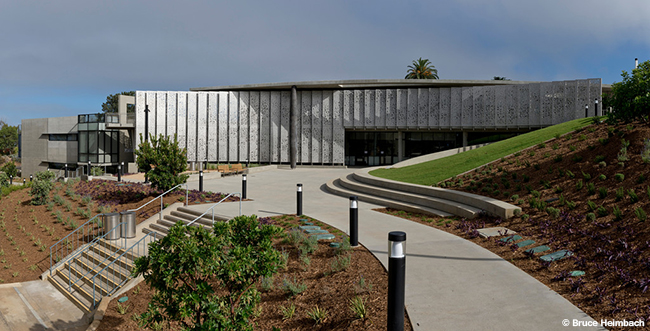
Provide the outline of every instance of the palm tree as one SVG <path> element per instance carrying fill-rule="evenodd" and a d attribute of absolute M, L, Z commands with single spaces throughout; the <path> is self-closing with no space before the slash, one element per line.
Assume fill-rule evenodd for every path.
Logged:
<path fill-rule="evenodd" d="M 405 79 L 438 79 L 438 72 L 428 59 L 419 58 L 418 60 L 414 60 L 412 64 L 408 66 L 407 74 Z"/>

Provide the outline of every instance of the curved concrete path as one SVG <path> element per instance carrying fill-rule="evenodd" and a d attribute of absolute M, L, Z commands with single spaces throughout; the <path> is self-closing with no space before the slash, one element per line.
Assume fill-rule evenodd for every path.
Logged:
<path fill-rule="evenodd" d="M 549 288 L 503 259 L 473 243 L 434 228 L 370 210 L 381 206 L 359 202 L 359 241 L 376 255 L 383 264 L 387 266 L 387 237 L 389 232 L 397 230 L 407 232 L 406 307 L 415 330 L 563 330 L 576 328 L 562 326 L 563 320 L 594 321 L 589 316 Z M 268 216 L 296 213 L 296 183 L 303 183 L 303 213 L 336 227 L 347 233 L 349 220 L 349 199 L 327 193 L 323 184 L 332 179 L 354 171 L 349 169 L 309 168 L 299 168 L 294 170 L 280 169 L 248 175 L 248 198 L 255 200 L 242 203 L 243 214 L 255 214 L 259 216 Z M 241 175 L 204 181 L 204 189 L 216 192 L 241 192 Z M 237 215 L 239 204 L 229 203 L 217 207 L 216 213 L 229 216 Z M 190 189 L 198 189 L 198 182 L 189 183 Z M 199 210 L 206 210 L 205 206 L 190 206 Z"/>

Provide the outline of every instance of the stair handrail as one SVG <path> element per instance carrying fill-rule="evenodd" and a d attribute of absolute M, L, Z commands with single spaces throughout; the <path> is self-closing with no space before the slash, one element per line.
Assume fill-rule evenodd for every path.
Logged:
<path fill-rule="evenodd" d="M 131 211 L 136 212 L 146 206 L 157 199 L 160 198 L 160 202 L 161 208 L 159 214 L 159 220 L 162 220 L 163 200 L 163 196 L 179 187 L 184 186 L 186 191 L 185 198 L 185 206 L 187 206 L 188 202 L 188 185 L 187 183 L 183 183 L 177 185 L 153 199 L 141 206 L 135 209 L 131 209 L 127 211 Z"/>
<path fill-rule="evenodd" d="M 82 225 L 51 246 L 50 247 L 50 276 L 52 275 L 52 271 L 53 267 L 52 260 L 53 255 L 52 252 L 53 248 L 68 239 L 72 235 L 76 233 L 76 239 L 74 242 L 73 248 L 71 251 L 73 252 L 79 247 L 74 247 L 79 241 L 79 232 L 81 229 L 82 237 L 83 238 L 86 236 L 90 236 L 90 232 L 96 229 L 89 229 L 86 233 L 87 225 L 92 222 L 94 224 L 98 222 L 94 221 L 97 217 L 105 215 L 103 213 L 101 214 L 97 214 Z M 98 232 L 97 235 L 103 232 L 103 226 L 97 228 Z M 54 266 L 58 265 L 58 264 L 63 262 L 66 258 L 62 258 L 60 261 L 56 262 Z M 70 249 L 69 250 L 66 244 L 66 257 L 70 253 Z M 55 249 L 55 253 L 57 253 L 59 249 Z"/>
<path fill-rule="evenodd" d="M 68 259 L 69 262 L 73 261 L 79 256 L 90 249 L 91 247 L 104 239 L 107 235 L 116 230 L 119 232 L 122 226 L 126 226 L 127 222 L 122 222 L 117 225 L 109 231 L 102 236 L 94 239 L 85 249 L 78 252 Z M 95 270 L 94 266 L 80 277 L 73 283 L 71 280 L 71 276 L 72 270 L 71 263 L 68 263 L 68 284 L 70 293 L 72 290 L 72 286 L 76 285 L 82 279 L 91 272 Z M 107 261 L 112 254 L 108 256 L 97 265 L 100 265 Z M 126 238 L 117 238 L 122 239 L 123 243 L 122 247 L 125 248 L 126 246 Z"/>
<path fill-rule="evenodd" d="M 209 208 L 202 214 L 187 224 L 187 226 L 190 226 L 202 217 L 206 215 L 209 211 L 212 211 L 212 224 L 214 227 L 214 208 L 228 198 L 235 195 L 239 195 L 239 216 L 241 216 L 241 193 L 237 192 L 229 194 L 218 202 L 214 204 Z"/>
<path fill-rule="evenodd" d="M 93 300 L 90 304 L 89 310 L 90 308 L 91 310 L 100 299 L 101 301 L 101 291 L 96 291 L 97 285 L 95 278 L 100 275 L 124 256 L 138 246 L 138 257 L 140 257 L 148 255 L 148 249 L 144 250 L 143 248 L 144 255 L 140 255 L 140 244 L 147 238 L 149 238 L 149 242 L 141 246 L 147 247 L 148 244 L 156 240 L 157 236 L 162 236 L 155 231 L 151 231 L 142 238 L 135 243 L 128 249 L 124 251 L 121 255 L 117 257 L 105 267 L 94 275 L 91 279 L 91 283 L 93 284 Z M 112 289 L 113 290 L 108 291 L 108 281 L 107 282 L 106 296 L 110 296 L 115 290 L 119 288 L 127 281 L 132 277 L 128 274 L 126 278 Z M 115 279 L 115 274 L 113 271 L 113 280 Z M 108 280 L 108 276 L 106 276 L 107 280 Z M 115 284 L 115 281 L 111 282 Z M 133 252 L 130 253 L 133 255 Z M 98 295 L 100 298 L 97 298 Z"/>

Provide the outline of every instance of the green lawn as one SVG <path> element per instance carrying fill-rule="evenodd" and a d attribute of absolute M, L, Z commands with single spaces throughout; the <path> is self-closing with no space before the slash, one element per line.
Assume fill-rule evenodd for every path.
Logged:
<path fill-rule="evenodd" d="M 389 169 L 378 169 L 370 172 L 373 176 L 405 182 L 426 185 L 432 185 L 449 178 L 527 148 L 548 140 L 559 134 L 564 134 L 586 126 L 592 123 L 592 118 L 583 118 L 563 123 L 524 134 L 483 147 L 443 158 L 401 168 Z"/>

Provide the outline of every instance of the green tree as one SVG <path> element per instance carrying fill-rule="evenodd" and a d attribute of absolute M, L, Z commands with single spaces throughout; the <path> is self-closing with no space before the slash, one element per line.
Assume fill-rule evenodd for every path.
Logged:
<path fill-rule="evenodd" d="M 404 79 L 438 79 L 438 72 L 428 59 L 419 58 L 418 60 L 414 60 L 412 64 L 408 66 L 407 74 Z"/>
<path fill-rule="evenodd" d="M 167 236 L 150 244 L 147 256 L 136 259 L 133 275 L 142 275 L 146 283 L 155 290 L 147 311 L 141 315 L 144 325 L 169 321 L 178 321 L 183 325 L 185 330 L 253 330 L 253 325 L 250 321 L 260 300 L 260 295 L 255 286 L 261 278 L 273 276 L 281 265 L 281 254 L 272 246 L 272 238 L 280 233 L 281 229 L 275 226 L 260 224 L 256 216 L 239 216 L 228 222 L 216 222 L 213 232 L 203 227 L 186 226 L 179 222 L 171 228 Z"/>
<path fill-rule="evenodd" d="M 0 121 L 0 155 L 2 151 L 10 150 L 10 152 L 8 153 L 5 152 L 4 154 L 9 154 L 17 147 L 18 139 L 18 126 L 12 126 Z"/>
<path fill-rule="evenodd" d="M 145 172 L 147 179 L 150 180 L 153 186 L 164 191 L 168 190 L 175 186 L 186 182 L 189 176 L 181 173 L 187 169 L 187 158 L 185 149 L 179 147 L 176 134 L 172 139 L 168 136 L 161 135 L 157 138 L 151 135 L 149 141 L 144 141 L 140 135 L 141 142 L 135 152 L 137 165 L 140 170 Z"/>
<path fill-rule="evenodd" d="M 102 111 L 105 113 L 118 113 L 118 99 L 119 95 L 135 96 L 135 91 L 128 91 L 110 95 L 106 97 L 106 102 L 102 104 Z M 134 105 L 127 105 L 127 113 L 134 113 Z"/>
<path fill-rule="evenodd" d="M 613 121 L 621 120 L 626 121 L 637 119 L 642 119 L 647 122 L 650 111 L 650 59 L 639 64 L 638 68 L 632 70 L 631 75 L 624 71 L 622 73 L 623 81 L 612 84 L 612 94 L 603 96 L 603 103 L 605 108 L 612 107 L 613 111 L 609 119 Z"/>
<path fill-rule="evenodd" d="M 505 77 L 499 76 L 495 76 L 494 75 L 493 80 L 511 81 L 512 80 Z"/>

